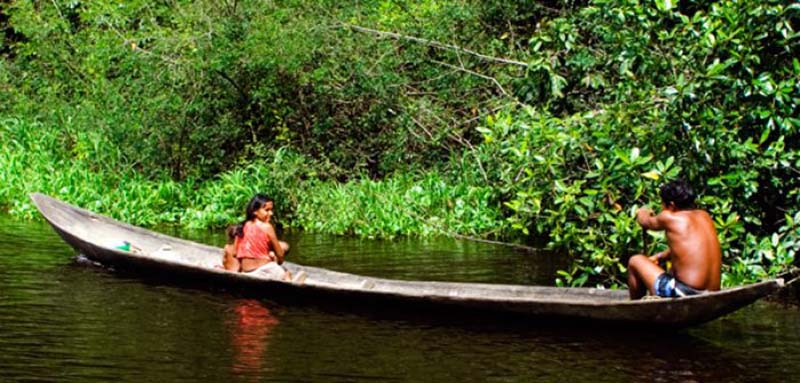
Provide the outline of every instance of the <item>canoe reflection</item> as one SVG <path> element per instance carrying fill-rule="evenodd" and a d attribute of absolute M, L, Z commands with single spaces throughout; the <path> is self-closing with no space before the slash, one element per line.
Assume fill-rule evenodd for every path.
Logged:
<path fill-rule="evenodd" d="M 265 357 L 271 332 L 279 324 L 279 320 L 273 316 L 269 309 L 256 299 L 236 301 L 234 311 L 237 317 L 235 326 L 231 326 L 234 355 L 232 369 L 235 374 L 250 375 L 259 375 L 263 370 L 263 364 L 265 360 L 270 359 Z"/>

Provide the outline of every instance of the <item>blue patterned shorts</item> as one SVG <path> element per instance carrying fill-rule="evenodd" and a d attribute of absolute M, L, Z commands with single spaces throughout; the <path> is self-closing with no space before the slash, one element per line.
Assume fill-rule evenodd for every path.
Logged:
<path fill-rule="evenodd" d="M 682 297 L 700 294 L 705 292 L 705 290 L 698 290 L 686 285 L 673 277 L 673 276 L 667 273 L 663 273 L 658 276 L 655 282 L 655 291 L 657 296 L 673 298 L 674 297 Z"/>

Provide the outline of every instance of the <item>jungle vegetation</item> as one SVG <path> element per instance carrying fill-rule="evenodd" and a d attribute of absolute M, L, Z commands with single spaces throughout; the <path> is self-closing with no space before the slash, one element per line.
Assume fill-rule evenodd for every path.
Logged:
<path fill-rule="evenodd" d="M 197 227 L 218 227 L 237 220 L 247 199 L 258 190 L 275 196 L 284 226 L 321 232 L 372 237 L 455 234 L 548 246 L 569 256 L 572 266 L 558 275 L 557 284 L 622 286 L 627 256 L 643 251 L 643 237 L 632 213 L 641 206 L 659 207 L 658 185 L 679 177 L 690 181 L 715 219 L 725 255 L 724 285 L 733 285 L 776 275 L 794 263 L 800 242 L 800 117 L 796 108 L 800 100 L 800 5 L 790 1 L 766 0 L 678 1 L 593 0 L 367 0 L 355 2 L 238 0 L 6 1 L 0 2 L 0 208 L 18 217 L 36 216 L 26 194 L 37 190 L 141 226 L 168 223 Z M 653 251 L 664 247 L 663 237 L 652 235 Z"/>

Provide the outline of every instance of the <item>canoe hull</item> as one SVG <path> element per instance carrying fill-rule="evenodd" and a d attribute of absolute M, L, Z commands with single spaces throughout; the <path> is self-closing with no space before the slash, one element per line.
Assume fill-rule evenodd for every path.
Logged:
<path fill-rule="evenodd" d="M 780 289 L 784 281 L 779 279 L 686 298 L 630 301 L 626 291 L 589 288 L 559 288 L 555 287 L 391 280 L 344 273 L 286 262 L 285 267 L 294 272 L 304 270 L 310 277 L 301 285 L 272 280 L 256 275 L 229 272 L 213 267 L 221 257 L 221 249 L 171 237 L 119 222 L 67 204 L 42 194 L 33 194 L 31 198 L 47 220 L 64 241 L 89 259 L 117 269 L 136 272 L 140 276 L 207 287 L 232 289 L 284 302 L 316 302 L 339 307 L 356 307 L 369 310 L 375 307 L 443 313 L 462 315 L 466 312 L 546 319 L 588 321 L 619 325 L 651 325 L 682 327 L 703 323 L 732 312 Z M 116 249 L 108 243 L 127 238 L 144 249 L 144 255 Z M 163 251 L 158 248 L 169 247 L 172 251 Z"/>

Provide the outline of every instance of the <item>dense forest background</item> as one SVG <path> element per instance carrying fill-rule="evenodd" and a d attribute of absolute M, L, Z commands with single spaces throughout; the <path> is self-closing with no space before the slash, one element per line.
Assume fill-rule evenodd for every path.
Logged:
<path fill-rule="evenodd" d="M 558 284 L 621 286 L 627 257 L 643 250 L 643 237 L 632 213 L 641 206 L 659 207 L 658 186 L 667 179 L 686 178 L 701 196 L 700 203 L 715 217 L 725 256 L 724 284 L 731 285 L 775 275 L 794 263 L 800 240 L 800 136 L 799 4 L 789 1 L 554 0 L 262 1 L 97 1 L 0 1 L 0 206 L 17 217 L 35 216 L 26 194 L 36 190 L 139 225 L 173 223 L 197 227 L 218 227 L 240 219 L 242 207 L 256 190 L 276 197 L 283 225 L 329 233 L 391 238 L 400 235 L 464 235 L 536 244 L 565 252 L 573 264 L 558 276 Z M 654 251 L 664 247 L 663 238 L 653 235 Z"/>

